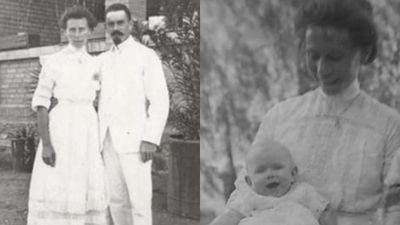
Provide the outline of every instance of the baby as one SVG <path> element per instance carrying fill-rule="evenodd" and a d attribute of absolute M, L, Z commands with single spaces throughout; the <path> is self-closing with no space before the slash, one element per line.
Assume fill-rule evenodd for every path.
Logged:
<path fill-rule="evenodd" d="M 336 225 L 336 218 L 327 201 L 310 185 L 306 183 L 297 181 L 297 169 L 287 148 L 275 141 L 271 140 L 263 140 L 258 143 L 254 143 L 246 159 L 246 174 L 244 178 L 245 182 L 237 183 L 237 185 L 245 185 L 247 188 L 239 188 L 246 191 L 234 191 L 227 205 L 228 209 L 210 224 L 215 225 L 283 225 Z"/>

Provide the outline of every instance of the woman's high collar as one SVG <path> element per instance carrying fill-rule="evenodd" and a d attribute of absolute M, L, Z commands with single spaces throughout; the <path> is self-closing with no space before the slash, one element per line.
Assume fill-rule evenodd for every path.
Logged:
<path fill-rule="evenodd" d="M 332 100 L 336 102 L 336 101 L 341 102 L 346 102 L 351 100 L 355 98 L 360 92 L 360 85 L 358 79 L 355 79 L 345 90 L 340 93 L 333 95 L 328 95 L 324 92 L 323 92 L 322 88 L 319 88 L 319 91 L 322 95 L 323 96 Z"/>
<path fill-rule="evenodd" d="M 68 54 L 76 54 L 80 55 L 83 54 L 87 52 L 86 50 L 86 46 L 82 46 L 81 48 L 77 48 L 74 46 L 70 44 L 66 47 L 65 52 Z"/>

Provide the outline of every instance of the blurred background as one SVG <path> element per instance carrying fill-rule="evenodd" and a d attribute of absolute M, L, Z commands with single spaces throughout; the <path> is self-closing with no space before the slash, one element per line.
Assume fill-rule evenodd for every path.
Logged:
<path fill-rule="evenodd" d="M 201 224 L 206 224 L 222 211 L 226 200 L 233 189 L 236 175 L 242 167 L 244 156 L 257 130 L 263 115 L 276 103 L 292 96 L 298 95 L 315 88 L 315 83 L 306 71 L 302 54 L 297 52 L 297 42 L 294 32 L 294 17 L 296 8 L 302 1 L 290 0 L 201 0 L 201 33 L 200 37 L 201 83 L 201 111 L 200 115 L 201 155 L 200 179 L 201 189 Z M 378 57 L 372 65 L 362 68 L 360 78 L 362 89 L 383 103 L 400 111 L 400 0 L 370 0 L 374 8 L 374 14 L 380 37 Z"/>

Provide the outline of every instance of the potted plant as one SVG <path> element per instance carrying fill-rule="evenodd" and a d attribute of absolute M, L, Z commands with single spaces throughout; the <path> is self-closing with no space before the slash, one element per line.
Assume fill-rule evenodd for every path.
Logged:
<path fill-rule="evenodd" d="M 15 171 L 28 172 L 32 171 L 35 155 L 35 139 L 37 136 L 37 130 L 36 126 L 32 124 L 16 125 L 9 125 L 8 123 L 2 133 L 5 134 L 5 138 L 11 141 L 12 166 Z"/>
<path fill-rule="evenodd" d="M 190 1 L 178 1 L 178 6 L 174 7 L 165 7 L 172 9 L 180 9 L 181 11 L 174 14 L 182 16 L 180 22 L 175 23 L 171 26 L 167 25 L 170 17 L 166 17 L 167 21 L 166 25 L 153 26 L 153 30 L 146 29 L 147 23 L 140 24 L 136 23 L 136 28 L 134 34 L 138 40 L 156 49 L 161 56 L 164 65 L 172 74 L 170 79 L 167 78 L 171 101 L 169 118 L 167 123 L 172 129 L 173 134 L 170 139 L 170 150 L 168 160 L 168 196 L 167 203 L 169 211 L 182 216 L 199 219 L 199 205 L 200 193 L 199 189 L 200 145 L 199 139 L 200 121 L 200 61 L 199 57 L 200 41 L 200 13 L 199 6 Z M 174 15 L 173 13 L 165 13 L 168 15 Z"/>

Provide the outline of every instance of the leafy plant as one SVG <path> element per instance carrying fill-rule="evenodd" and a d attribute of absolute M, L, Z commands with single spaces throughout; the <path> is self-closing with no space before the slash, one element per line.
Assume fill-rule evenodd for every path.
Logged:
<path fill-rule="evenodd" d="M 170 121 L 173 127 L 177 130 L 180 137 L 187 140 L 199 140 L 200 120 L 200 47 L 200 18 L 198 5 L 189 2 L 188 4 L 183 4 L 176 8 L 181 9 L 178 14 L 182 16 L 181 22 L 168 24 L 172 19 L 167 17 L 167 26 L 157 26 L 151 31 L 146 23 L 136 24 L 133 34 L 139 41 L 156 49 L 161 55 L 163 63 L 172 73 L 173 78 L 168 82 L 171 100 Z"/>
<path fill-rule="evenodd" d="M 30 138 L 35 139 L 37 135 L 37 129 L 36 125 L 32 124 L 27 124 L 23 125 L 8 125 L 8 129 L 6 129 L 7 139 L 26 139 Z"/>
<path fill-rule="evenodd" d="M 15 168 L 17 168 L 26 171 L 31 171 L 33 163 L 35 156 L 35 148 L 37 141 L 38 134 L 37 133 L 37 129 L 36 125 L 32 124 L 14 125 L 16 124 L 7 124 L 3 126 L 0 132 L 2 137 L 11 141 L 12 148 L 13 164 L 15 163 Z"/>
<path fill-rule="evenodd" d="M 30 124 L 8 124 L 2 125 L 2 127 L 0 130 L 0 135 L 2 139 L 16 140 L 17 139 L 32 139 L 36 141 L 38 137 L 38 132 L 36 124 L 28 123 Z"/>

